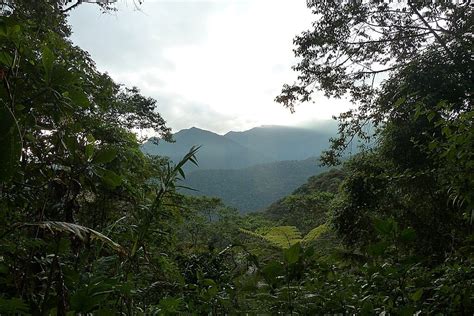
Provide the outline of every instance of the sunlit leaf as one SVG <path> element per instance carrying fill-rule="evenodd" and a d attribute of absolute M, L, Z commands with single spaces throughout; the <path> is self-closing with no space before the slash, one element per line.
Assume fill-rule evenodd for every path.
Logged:
<path fill-rule="evenodd" d="M 51 79 L 51 75 L 55 58 L 53 53 L 49 47 L 47 46 L 43 46 L 42 51 L 42 61 L 43 67 L 45 74 L 45 78 L 48 83 Z"/>

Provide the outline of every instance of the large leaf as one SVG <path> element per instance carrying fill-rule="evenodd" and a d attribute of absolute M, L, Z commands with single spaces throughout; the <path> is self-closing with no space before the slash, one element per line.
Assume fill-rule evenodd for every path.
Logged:
<path fill-rule="evenodd" d="M 278 226 L 270 229 L 265 235 L 265 239 L 274 244 L 282 248 L 288 248 L 292 246 L 297 243 L 301 242 L 302 240 L 301 232 L 297 228 L 293 226 Z"/>
<path fill-rule="evenodd" d="M 30 311 L 28 305 L 22 300 L 18 298 L 7 299 L 0 297 L 0 314 L 3 315 L 18 315 L 29 314 Z"/>
<path fill-rule="evenodd" d="M 45 45 L 42 49 L 42 62 L 45 74 L 45 79 L 48 83 L 51 79 L 51 75 L 55 58 L 53 53 L 49 47 Z"/>
<path fill-rule="evenodd" d="M 292 264 L 296 263 L 299 259 L 301 250 L 301 246 L 300 243 L 296 243 L 289 248 L 284 250 L 284 256 L 285 260 L 288 264 Z"/>
<path fill-rule="evenodd" d="M 99 175 L 102 179 L 105 184 L 111 188 L 115 188 L 121 185 L 123 180 L 121 176 L 118 175 L 114 172 L 110 170 L 104 169 L 99 169 L 98 172 Z"/>
<path fill-rule="evenodd" d="M 304 237 L 303 242 L 305 243 L 309 243 L 317 239 L 323 234 L 329 230 L 328 225 L 324 224 L 321 225 L 313 229 Z"/>
<path fill-rule="evenodd" d="M 6 52 L 4 51 L 2 52 L 0 52 L 0 64 L 4 64 L 3 65 L 8 67 L 8 68 L 12 66 L 13 60 L 12 56 Z"/>
<path fill-rule="evenodd" d="M 114 250 L 122 254 L 127 254 L 126 250 L 120 245 L 101 233 L 87 227 L 71 223 L 66 222 L 50 221 L 43 221 L 45 222 L 27 223 L 22 223 L 18 224 L 18 227 L 33 226 L 48 230 L 52 232 L 67 233 L 71 234 L 83 241 L 89 241 L 98 240 L 102 242 Z"/>
<path fill-rule="evenodd" d="M 406 242 L 404 243 L 412 242 L 416 240 L 416 231 L 412 228 L 408 227 L 410 228 L 407 228 L 402 231 L 401 230 L 400 237 L 401 241 Z"/>
<path fill-rule="evenodd" d="M 90 106 L 90 102 L 86 94 L 82 91 L 78 89 L 74 89 L 70 91 L 69 91 L 67 95 L 69 98 L 74 104 L 79 106 L 83 108 L 87 108 Z"/>
<path fill-rule="evenodd" d="M 387 236 L 393 233 L 396 229 L 396 224 L 394 220 L 390 218 L 386 219 L 373 218 L 375 219 L 373 221 L 375 230 L 381 235 Z"/>
<path fill-rule="evenodd" d="M 103 149 L 98 151 L 95 155 L 92 161 L 94 162 L 92 163 L 108 163 L 114 160 L 117 154 L 117 149 L 115 148 L 105 148 Z"/>
<path fill-rule="evenodd" d="M 0 109 L 0 180 L 1 182 L 8 181 L 14 174 L 17 168 L 21 153 L 22 145 L 21 139 L 15 118 L 9 110 L 4 105 Z"/>
<path fill-rule="evenodd" d="M 285 271 L 284 267 L 280 262 L 276 261 L 270 261 L 262 270 L 262 272 L 265 278 L 268 282 L 272 284 L 276 283 L 279 277 L 283 275 L 284 275 Z"/>
<path fill-rule="evenodd" d="M 296 227 L 292 226 L 276 226 L 278 227 L 273 227 L 264 235 L 263 235 L 243 229 L 238 229 L 242 232 L 250 236 L 258 238 L 270 243 L 278 248 L 285 249 L 290 247 L 293 245 L 302 241 L 301 233 Z"/>

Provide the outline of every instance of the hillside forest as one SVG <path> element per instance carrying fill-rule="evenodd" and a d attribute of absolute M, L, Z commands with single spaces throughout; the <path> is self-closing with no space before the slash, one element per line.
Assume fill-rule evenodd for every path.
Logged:
<path fill-rule="evenodd" d="M 250 205 L 245 215 L 215 197 L 189 195 L 184 181 L 191 166 L 199 166 L 199 147 L 191 147 L 179 158 L 145 154 L 139 130 L 153 130 L 158 147 L 174 139 L 156 100 L 141 94 L 138 88 L 123 86 L 98 69 L 88 53 L 72 43 L 68 15 L 80 5 L 93 5 L 106 14 L 115 8 L 105 0 L 94 4 L 64 0 L 0 0 L 0 315 L 327 315 L 472 315 L 474 311 L 474 209 L 473 8 L 469 3 L 413 1 L 398 3 L 383 1 L 308 1 L 315 20 L 310 29 L 294 37 L 296 82 L 284 85 L 275 100 L 291 111 L 297 111 L 299 103 L 310 102 L 317 90 L 332 98 L 349 97 L 356 107 L 338 116 L 338 134 L 330 139 L 331 146 L 319 157 L 320 167 L 314 158 L 315 173 L 304 184 L 265 207 Z M 344 154 L 355 139 L 371 143 L 352 156 Z M 279 190 L 278 183 L 268 179 L 254 187 L 266 186 L 267 192 Z M 286 164 L 289 173 L 296 165 Z"/>

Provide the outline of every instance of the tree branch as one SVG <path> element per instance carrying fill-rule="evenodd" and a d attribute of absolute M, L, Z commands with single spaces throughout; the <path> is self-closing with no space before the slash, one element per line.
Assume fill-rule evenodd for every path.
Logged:
<path fill-rule="evenodd" d="M 410 0 L 408 3 L 410 7 L 422 22 L 429 30 L 434 36 L 439 43 L 441 45 L 452 60 L 455 61 L 454 55 L 448 47 L 444 41 L 439 35 L 423 17 Z"/>
<path fill-rule="evenodd" d="M 65 13 L 75 8 L 80 5 L 83 1 L 84 0 L 77 0 L 77 2 L 69 7 L 60 11 L 63 13 Z"/>

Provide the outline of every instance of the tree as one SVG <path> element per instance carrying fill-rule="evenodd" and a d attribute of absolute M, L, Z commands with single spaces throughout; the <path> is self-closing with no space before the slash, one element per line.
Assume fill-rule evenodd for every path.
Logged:
<path fill-rule="evenodd" d="M 69 30 L 61 1 L 12 1 L 7 3 L 13 10 L 0 18 L 0 67 L 1 71 L 0 108 L 1 131 L 0 144 L 4 150 L 0 154 L 0 216 L 1 298 L 0 313 L 7 313 L 12 306 L 20 306 L 21 310 L 36 314 L 56 313 L 62 315 L 69 311 L 88 313 L 105 306 L 114 306 L 118 309 L 132 308 L 131 290 L 115 287 L 118 283 L 132 287 L 127 275 L 145 261 L 158 261 L 157 257 L 148 256 L 147 250 L 151 240 L 165 251 L 171 243 L 169 232 L 175 219 L 163 203 L 172 197 L 175 182 L 183 172 L 181 168 L 186 161 L 194 161 L 195 148 L 176 166 L 171 166 L 162 158 L 151 159 L 141 152 L 135 130 L 149 128 L 166 140 L 171 137 L 170 130 L 156 109 L 156 101 L 141 95 L 137 88 L 127 88 L 115 83 L 108 75 L 99 72 L 87 53 L 72 44 L 68 38 Z M 166 277 L 161 273 L 151 273 L 149 269 L 142 269 L 143 273 L 133 286 L 138 287 Z M 140 303 L 146 305 L 146 296 Z"/>
<path fill-rule="evenodd" d="M 352 1 L 341 3 L 337 1 L 313 1 L 311 7 L 316 18 L 312 29 L 296 37 L 294 41 L 296 45 L 295 55 L 301 59 L 294 68 L 299 74 L 297 83 L 283 86 L 282 93 L 275 99 L 293 111 L 297 103 L 310 101 L 314 91 L 323 91 L 327 96 L 342 97 L 349 94 L 353 102 L 358 104 L 358 109 L 349 111 L 340 115 L 340 138 L 333 140 L 332 151 L 326 157 L 327 163 L 333 163 L 355 135 L 365 138 L 371 135 L 363 128 L 369 123 L 377 126 L 385 121 L 389 112 L 385 103 L 383 108 L 376 101 L 381 89 L 376 83 L 390 74 L 395 75 L 398 70 L 405 68 L 430 52 L 437 52 L 445 64 L 453 64 L 460 68 L 466 67 L 466 63 L 472 63 L 472 57 L 469 53 L 473 30 L 473 8 L 467 4 L 460 5 L 453 2 L 433 3 L 411 1 L 406 4 L 384 2 L 367 2 Z"/>

